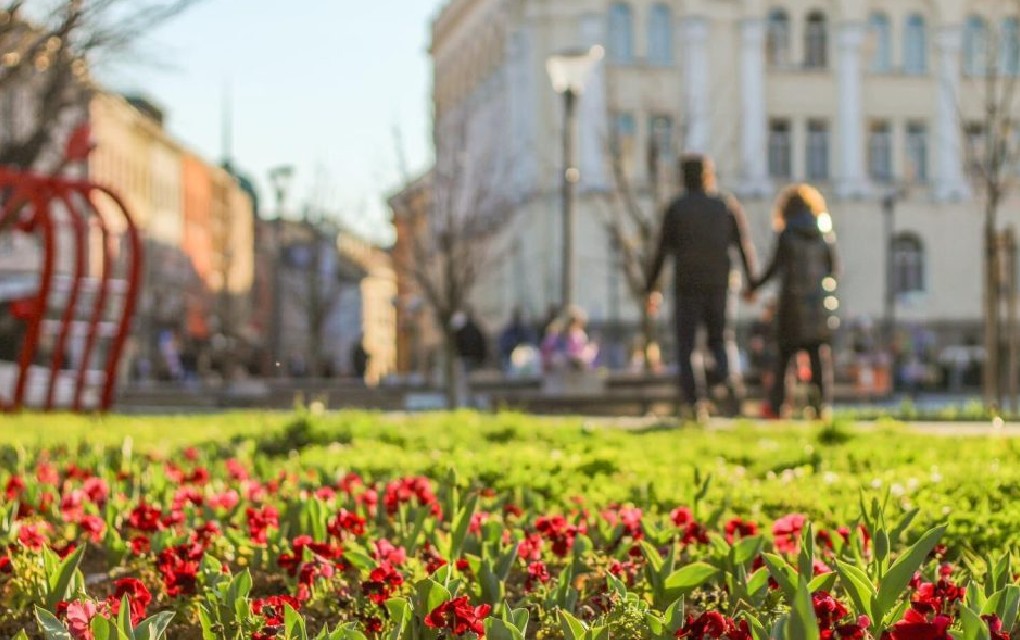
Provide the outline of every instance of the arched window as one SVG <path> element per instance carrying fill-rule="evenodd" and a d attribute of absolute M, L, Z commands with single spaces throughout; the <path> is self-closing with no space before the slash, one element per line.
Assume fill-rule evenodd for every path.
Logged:
<path fill-rule="evenodd" d="M 966 75 L 981 75 L 987 67 L 987 45 L 988 35 L 986 22 L 981 16 L 972 15 L 967 18 L 964 29 L 963 38 L 963 70 Z"/>
<path fill-rule="evenodd" d="M 773 66 L 784 66 L 789 64 L 790 58 L 790 23 L 788 15 L 785 10 L 776 8 L 769 12 L 767 32 L 767 55 L 768 63 Z"/>
<path fill-rule="evenodd" d="M 882 12 L 873 12 L 869 18 L 869 31 L 873 46 L 873 53 L 870 66 L 871 71 L 878 73 L 888 73 L 892 66 L 892 43 L 890 22 L 888 16 Z"/>
<path fill-rule="evenodd" d="M 827 20 L 824 12 L 814 11 L 807 15 L 805 34 L 805 67 L 815 69 L 826 68 L 828 64 L 828 39 Z"/>
<path fill-rule="evenodd" d="M 647 57 L 650 64 L 658 66 L 670 66 L 674 63 L 673 50 L 673 38 L 672 11 L 666 3 L 657 3 L 650 8 L 648 26 L 648 46 Z"/>
<path fill-rule="evenodd" d="M 896 235 L 893 241 L 892 253 L 893 264 L 894 290 L 897 295 L 919 293 L 925 291 L 925 264 L 923 243 L 917 234 L 909 232 L 905 232 Z"/>
<path fill-rule="evenodd" d="M 608 39 L 607 44 L 609 59 L 617 63 L 631 63 L 633 59 L 633 24 L 632 9 L 628 3 L 618 2 L 610 5 L 609 16 Z"/>
<path fill-rule="evenodd" d="M 908 16 L 905 23 L 904 44 L 904 73 L 911 75 L 921 75 L 927 72 L 927 30 L 925 18 L 921 15 L 915 13 Z"/>
<path fill-rule="evenodd" d="M 1020 19 L 1013 17 L 1004 18 L 1000 27 L 1000 68 L 1003 75 L 1015 76 L 1020 75 Z"/>

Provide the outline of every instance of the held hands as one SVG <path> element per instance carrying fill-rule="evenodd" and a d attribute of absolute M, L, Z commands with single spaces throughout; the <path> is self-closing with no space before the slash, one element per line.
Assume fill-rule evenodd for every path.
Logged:
<path fill-rule="evenodd" d="M 650 293 L 646 296 L 645 307 L 648 314 L 653 317 L 657 315 L 663 304 L 663 293 L 655 291 Z"/>

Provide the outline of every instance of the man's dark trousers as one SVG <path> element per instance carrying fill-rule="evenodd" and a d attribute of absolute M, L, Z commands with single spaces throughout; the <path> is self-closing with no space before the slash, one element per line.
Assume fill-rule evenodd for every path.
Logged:
<path fill-rule="evenodd" d="M 678 351 L 680 386 L 683 394 L 682 403 L 693 404 L 698 400 L 697 385 L 691 360 L 695 347 L 697 328 L 703 325 L 706 329 L 708 347 L 715 361 L 716 369 L 716 380 L 729 381 L 729 364 L 724 337 L 726 325 L 726 311 L 728 299 L 728 289 L 715 289 L 699 290 L 693 289 L 677 291 L 676 306 L 676 328 Z"/>

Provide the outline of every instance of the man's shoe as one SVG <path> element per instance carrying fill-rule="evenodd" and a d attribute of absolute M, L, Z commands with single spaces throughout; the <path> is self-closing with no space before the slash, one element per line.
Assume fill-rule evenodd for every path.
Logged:
<path fill-rule="evenodd" d="M 697 423 L 703 425 L 708 423 L 711 415 L 709 402 L 705 401 L 699 401 L 695 407 L 695 418 Z"/>

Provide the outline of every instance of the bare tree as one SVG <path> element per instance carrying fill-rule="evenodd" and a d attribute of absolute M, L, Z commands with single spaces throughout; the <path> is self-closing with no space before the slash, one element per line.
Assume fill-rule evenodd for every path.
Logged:
<path fill-rule="evenodd" d="M 1016 42 L 1006 39 L 993 23 L 987 29 L 983 59 L 972 60 L 973 51 L 965 51 L 965 61 L 971 66 L 963 71 L 973 77 L 973 89 L 963 93 L 974 97 L 980 104 L 980 121 L 968 120 L 964 114 L 967 106 L 961 99 L 960 116 L 969 171 L 977 189 L 983 199 L 984 313 L 986 357 L 983 384 L 985 405 L 996 411 L 1001 404 L 1002 392 L 1000 381 L 1001 353 L 999 222 L 998 215 L 1003 203 L 1016 186 L 1020 164 L 1020 129 L 1018 123 L 1017 85 L 1020 80 L 1020 51 L 1016 51 Z M 1011 0 L 1011 9 L 1006 13 L 1013 18 L 1020 18 L 1020 0 Z"/>
<path fill-rule="evenodd" d="M 648 182 L 644 189 L 636 188 L 633 183 L 628 161 L 629 154 L 615 127 L 609 127 L 609 142 L 605 145 L 609 158 L 613 188 L 604 194 L 603 222 L 615 249 L 615 265 L 624 277 L 629 295 L 639 310 L 644 365 L 645 371 L 650 371 L 653 363 L 652 352 L 657 345 L 656 322 L 645 303 L 647 269 L 655 254 L 658 240 L 659 212 L 663 207 L 665 200 L 663 196 L 663 160 L 670 154 L 659 134 L 652 131 L 648 145 L 646 163 Z"/>
<path fill-rule="evenodd" d="M 442 335 L 442 355 L 446 401 L 449 406 L 455 406 L 460 373 L 457 366 L 455 315 L 465 311 L 480 280 L 499 264 L 503 253 L 498 242 L 501 232 L 511 224 L 514 214 L 507 201 L 498 163 L 501 156 L 486 147 L 482 132 L 472 137 L 467 123 L 457 123 L 457 128 L 437 133 L 437 161 L 429 177 L 430 201 L 421 219 L 411 219 L 405 227 L 409 249 L 406 256 L 395 256 L 397 269 L 410 276 L 421 290 L 425 302 L 431 311 Z"/>
<path fill-rule="evenodd" d="M 36 0 L 28 8 L 26 0 L 4 0 L 0 6 L 0 93 L 18 86 L 31 87 L 33 122 L 0 148 L 0 164 L 24 168 L 35 167 L 40 157 L 54 142 L 54 136 L 68 111 L 83 103 L 89 92 L 88 72 L 91 66 L 119 59 L 132 52 L 140 37 L 181 12 L 199 0 L 50 0 L 47 6 Z M 46 168 L 51 171 L 59 170 L 59 166 Z"/>

